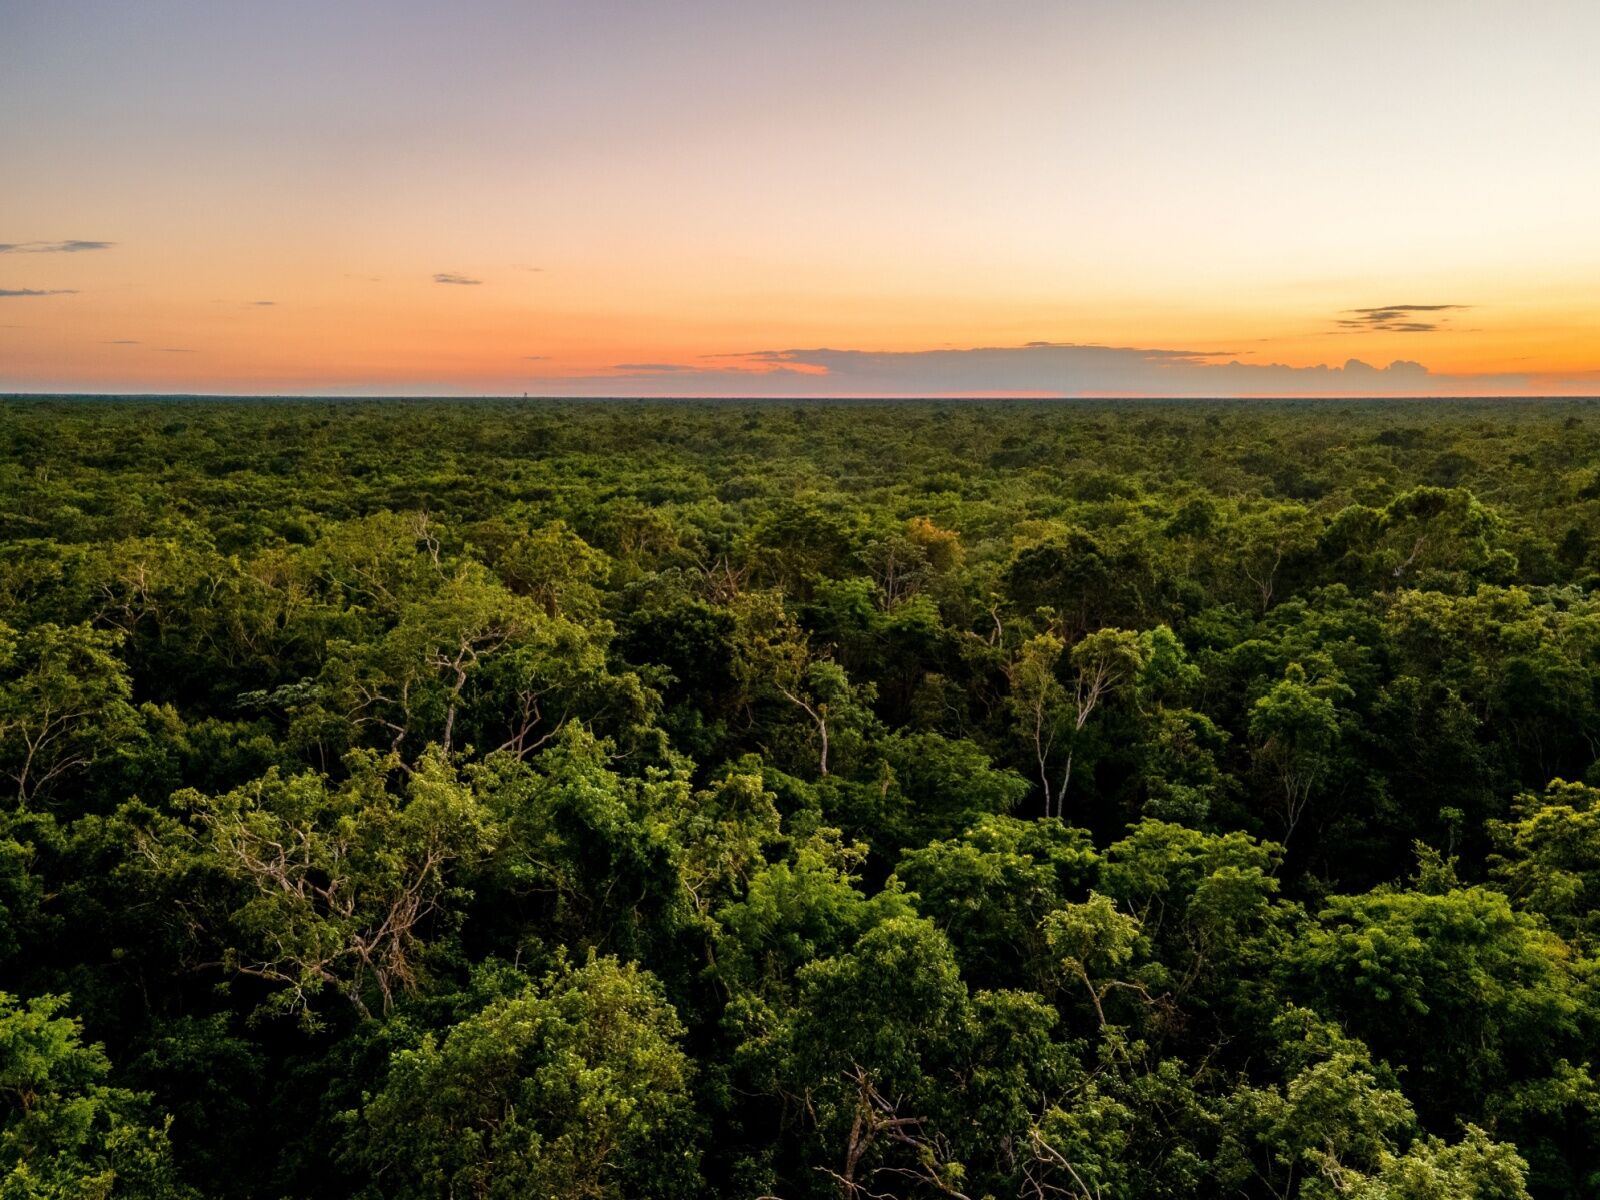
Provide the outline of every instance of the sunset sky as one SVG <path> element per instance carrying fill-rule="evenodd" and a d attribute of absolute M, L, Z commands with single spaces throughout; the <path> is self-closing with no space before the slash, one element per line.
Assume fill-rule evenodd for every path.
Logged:
<path fill-rule="evenodd" d="M 0 0 L 0 391 L 706 395 L 1600 393 L 1600 4 L 1593 0 L 1272 0 L 1205 4 L 1191 0 L 825 0 L 225 2 Z"/>

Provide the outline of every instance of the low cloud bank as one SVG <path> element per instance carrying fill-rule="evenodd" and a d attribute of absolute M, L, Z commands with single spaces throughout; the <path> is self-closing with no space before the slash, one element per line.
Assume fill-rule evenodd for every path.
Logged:
<path fill-rule="evenodd" d="M 1056 343 L 1030 343 L 1022 346 L 904 352 L 815 349 L 770 350 L 705 359 L 703 364 L 632 364 L 610 374 L 529 380 L 529 388 L 545 395 L 911 397 L 968 396 L 1080 397 L 1179 397 L 1500 394 L 1528 391 L 1534 380 L 1530 375 L 1437 375 L 1418 362 L 1398 360 L 1380 368 L 1352 358 L 1339 367 L 1243 363 L 1225 353 Z"/>

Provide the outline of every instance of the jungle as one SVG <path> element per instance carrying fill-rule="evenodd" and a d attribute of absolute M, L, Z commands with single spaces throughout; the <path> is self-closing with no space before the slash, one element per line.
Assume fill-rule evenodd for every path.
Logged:
<path fill-rule="evenodd" d="M 949 1197 L 1438 1200 L 1600 1196 L 1600 411 L 1582 401 L 605 402 L 12 397 L 0 403 L 0 1198 L 300 1198 Z"/>

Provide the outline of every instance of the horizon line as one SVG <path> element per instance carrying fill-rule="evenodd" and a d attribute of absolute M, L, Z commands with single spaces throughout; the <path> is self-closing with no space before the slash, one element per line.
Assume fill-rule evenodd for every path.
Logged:
<path fill-rule="evenodd" d="M 633 394 L 438 393 L 280 392 L 112 391 L 30 391 L 0 392 L 0 401 L 94 399 L 288 400 L 395 400 L 452 402 L 477 401 L 644 402 L 823 403 L 1047 403 L 1188 403 L 1309 401 L 1313 402 L 1546 401 L 1600 401 L 1600 393 L 1329 393 L 1315 394 L 1271 393 L 1196 395 L 1160 394 L 1123 395 L 953 394 L 857 394 L 853 395 L 802 393 L 790 395 L 667 393 L 647 395 Z"/>

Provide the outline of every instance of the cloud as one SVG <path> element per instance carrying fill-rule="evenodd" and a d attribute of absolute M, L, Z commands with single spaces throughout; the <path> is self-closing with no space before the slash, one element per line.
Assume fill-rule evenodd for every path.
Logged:
<path fill-rule="evenodd" d="M 550 356 L 544 355 L 525 355 L 521 357 L 526 361 L 547 361 Z"/>
<path fill-rule="evenodd" d="M 460 285 L 480 285 L 482 281 L 480 280 L 453 273 L 437 273 L 432 276 L 434 282 L 443 284 Z"/>
<path fill-rule="evenodd" d="M 33 289 L 29 288 L 15 289 L 0 288 L 0 297 L 38 297 L 77 294 L 77 289 Z"/>
<path fill-rule="evenodd" d="M 1465 310 L 1472 306 L 1459 304 L 1436 304 L 1430 305 L 1396 304 L 1376 307 L 1344 310 L 1346 315 L 1337 319 L 1336 324 L 1344 329 L 1379 332 L 1423 333 L 1436 331 L 1447 321 L 1421 320 L 1412 315 Z"/>
<path fill-rule="evenodd" d="M 265 307 L 276 306 L 277 302 L 272 300 L 256 300 L 248 303 L 247 307 Z"/>
<path fill-rule="evenodd" d="M 1433 312 L 1468 308 L 1472 306 L 1457 304 L 1436 304 L 1430 305 L 1397 304 L 1366 308 L 1346 310 L 1351 312 L 1386 315 L 1405 312 Z"/>
<path fill-rule="evenodd" d="M 114 345 L 138 345 L 143 344 L 139 341 L 134 339 L 114 339 L 104 343 Z"/>
<path fill-rule="evenodd" d="M 162 347 L 159 351 L 169 353 L 195 353 L 196 351 L 190 348 L 184 348 Z"/>
<path fill-rule="evenodd" d="M 68 240 L 55 242 L 0 243 L 0 253 L 74 253 L 109 249 L 117 243 L 106 241 L 81 240 Z"/>
<path fill-rule="evenodd" d="M 1297 366 L 1240 362 L 1237 357 L 1208 351 L 1041 342 L 1027 345 L 904 352 L 845 350 L 826 348 L 772 350 L 709 356 L 699 364 L 621 364 L 610 374 L 542 377 L 540 392 L 552 395 L 815 397 L 1193 397 L 1505 394 L 1530 387 L 1529 375 L 1457 376 L 1435 374 L 1419 363 L 1401 359 L 1381 368 L 1353 358 L 1340 365 Z"/>

